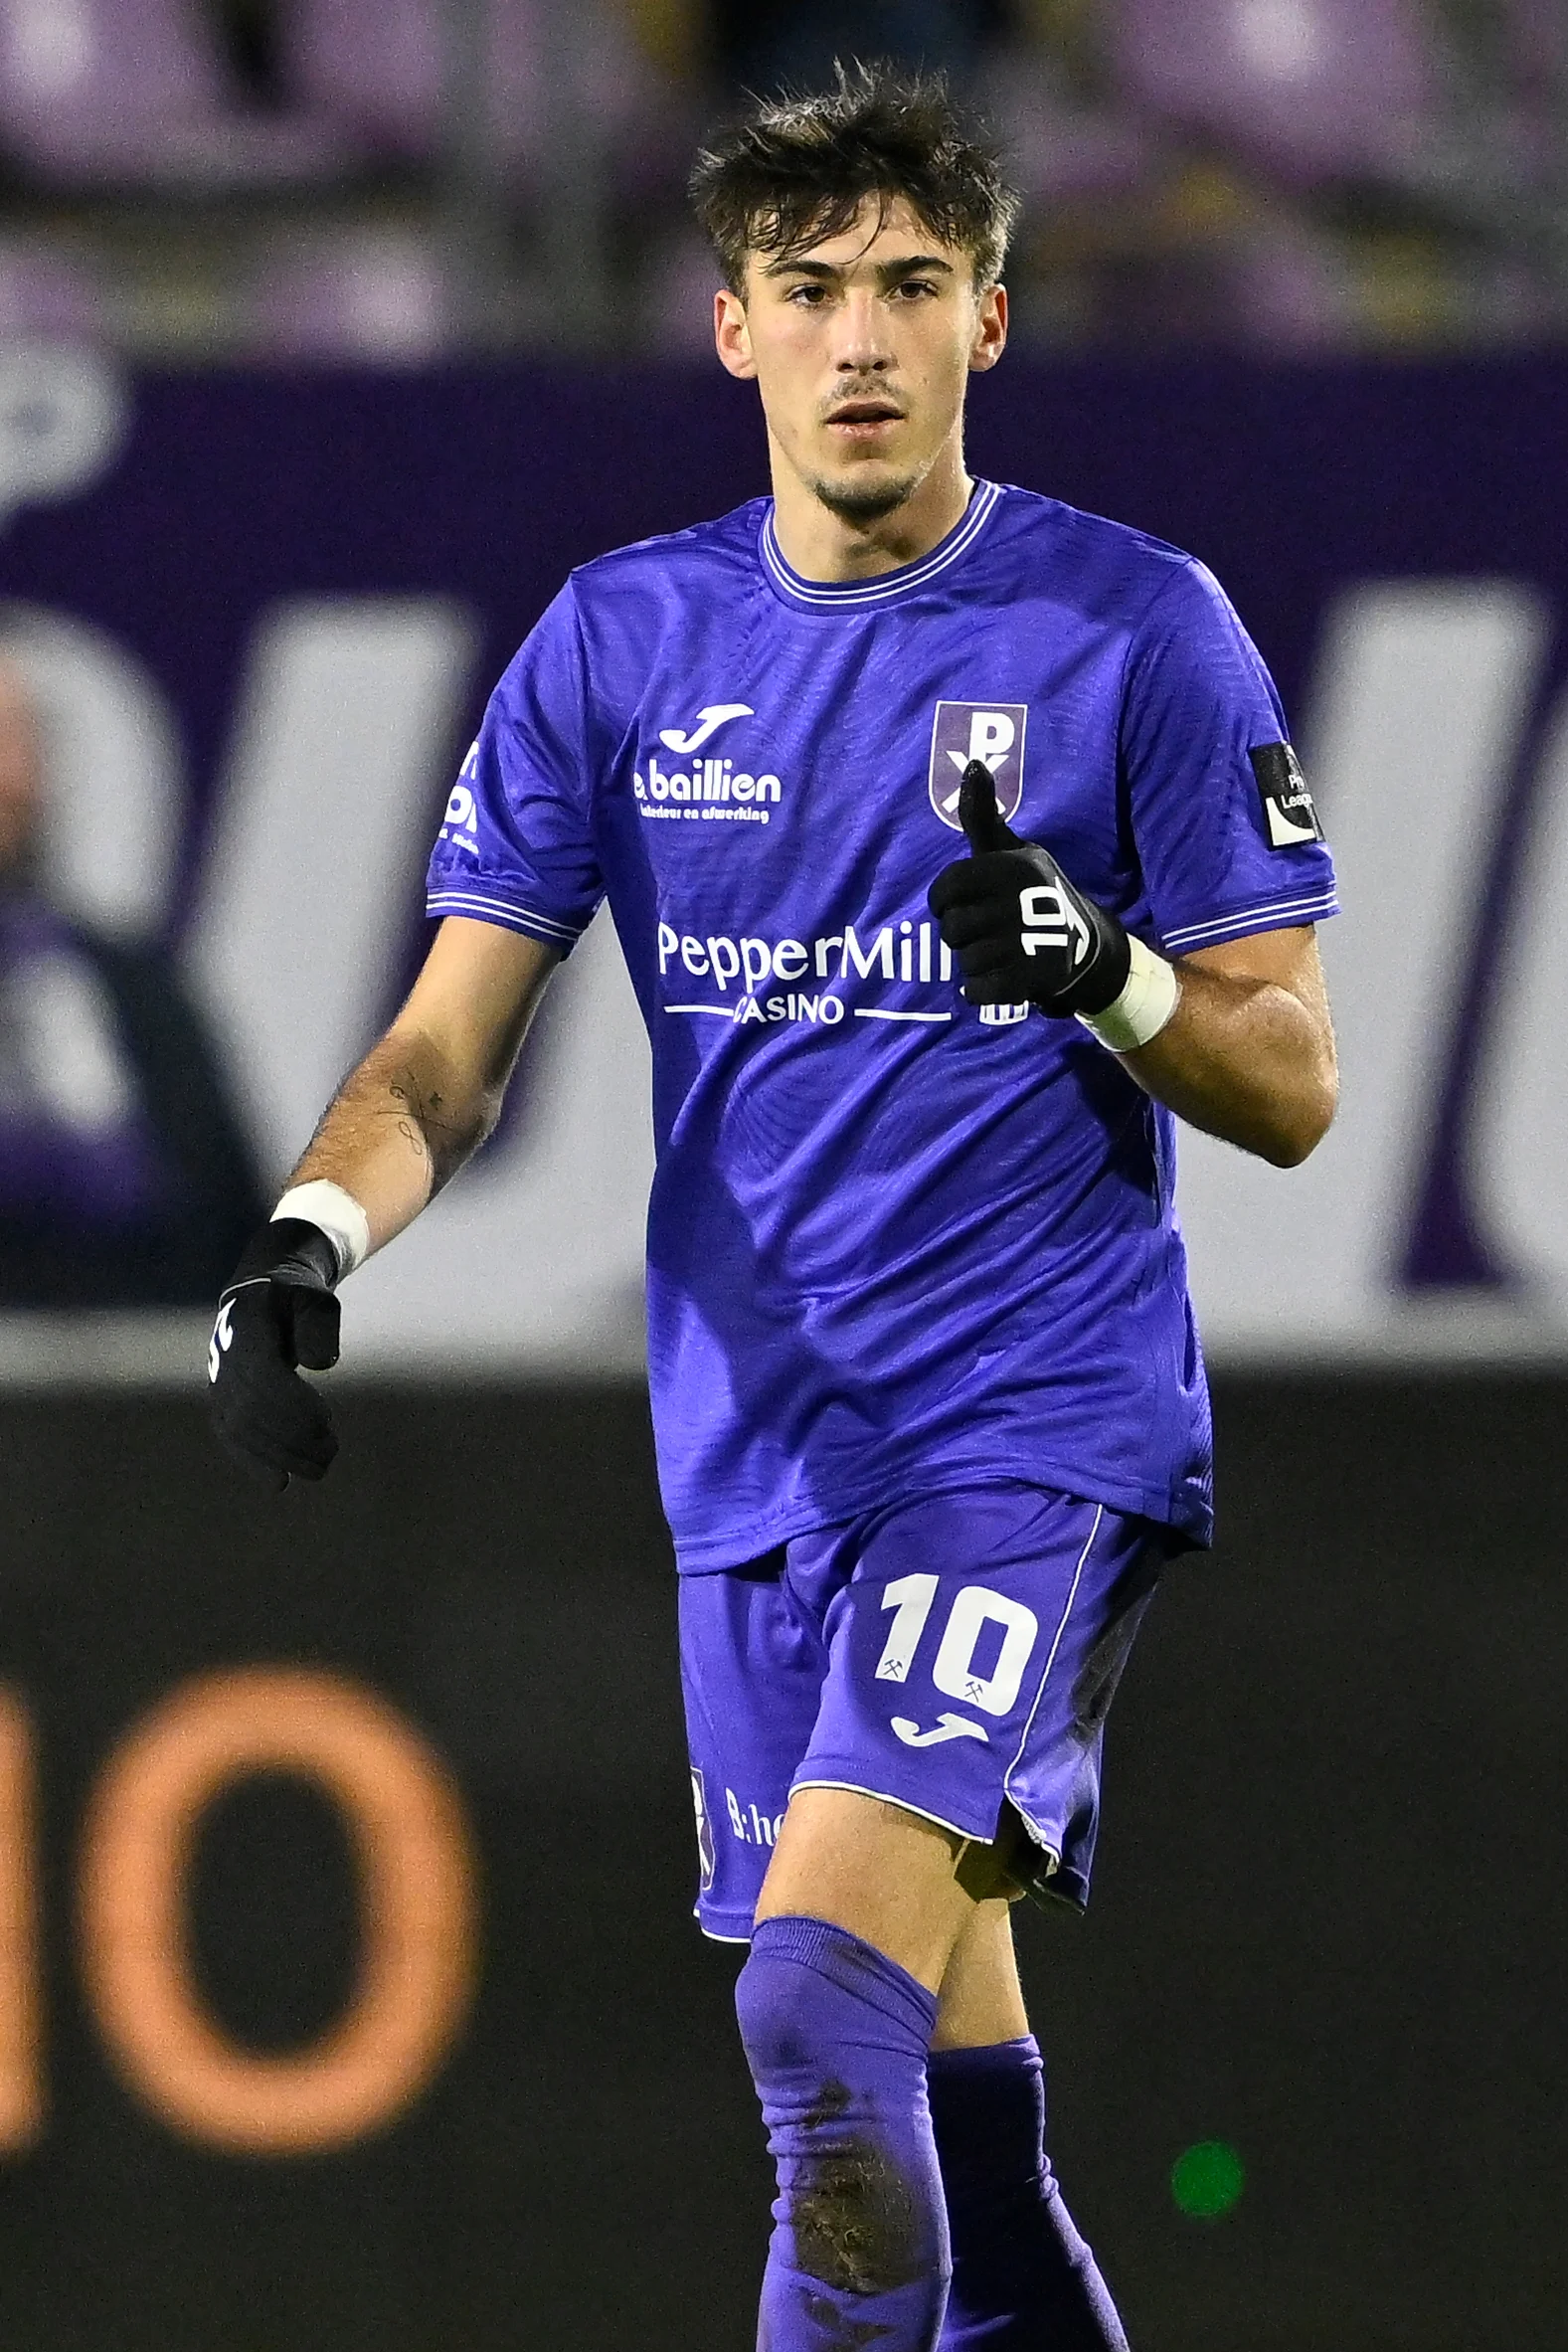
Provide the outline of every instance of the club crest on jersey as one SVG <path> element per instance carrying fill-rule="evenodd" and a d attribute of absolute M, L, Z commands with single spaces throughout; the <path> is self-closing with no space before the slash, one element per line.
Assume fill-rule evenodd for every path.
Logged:
<path fill-rule="evenodd" d="M 994 778 L 998 807 L 1004 819 L 1011 820 L 1022 799 L 1027 705 L 939 701 L 936 707 L 929 767 L 929 795 L 934 812 L 954 830 L 961 830 L 958 810 L 959 789 L 964 768 L 975 759 L 983 762 Z"/>

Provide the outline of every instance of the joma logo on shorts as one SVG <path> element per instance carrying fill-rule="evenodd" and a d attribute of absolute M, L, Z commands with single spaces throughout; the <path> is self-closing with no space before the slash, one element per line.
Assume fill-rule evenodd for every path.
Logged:
<path fill-rule="evenodd" d="M 982 1726 L 950 1712 L 944 1712 L 935 1727 L 924 1731 L 910 1719 L 899 1717 L 891 1718 L 891 1727 L 901 1742 L 910 1747 L 924 1748 L 961 1737 L 971 1737 L 986 1741 L 989 1735 Z"/>

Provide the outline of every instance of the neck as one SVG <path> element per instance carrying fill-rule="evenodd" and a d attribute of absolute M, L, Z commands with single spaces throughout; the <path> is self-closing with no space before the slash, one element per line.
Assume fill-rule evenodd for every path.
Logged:
<path fill-rule="evenodd" d="M 873 578 L 918 561 L 941 543 L 963 517 L 973 489 L 958 443 L 945 449 L 905 502 L 886 514 L 860 523 L 831 511 L 796 472 L 778 444 L 770 437 L 776 536 L 786 563 L 804 579 L 827 583 Z"/>

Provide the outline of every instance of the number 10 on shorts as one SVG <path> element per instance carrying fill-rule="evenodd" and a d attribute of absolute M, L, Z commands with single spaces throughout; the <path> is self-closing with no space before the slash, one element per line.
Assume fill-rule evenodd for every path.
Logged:
<path fill-rule="evenodd" d="M 978 1583 L 962 1586 L 952 1604 L 930 1674 L 936 1691 L 969 1704 L 994 1717 L 1004 1717 L 1014 1706 L 1039 1633 L 1039 1618 L 1025 1605 Z M 876 1679 L 906 1683 L 933 1609 L 940 1582 L 936 1573 L 919 1571 L 888 1583 L 881 1606 L 895 1613 L 875 1674 Z M 982 1674 L 976 1664 L 983 1640 L 990 1671 Z M 999 1647 L 994 1636 L 990 1628 L 1000 1628 Z"/>

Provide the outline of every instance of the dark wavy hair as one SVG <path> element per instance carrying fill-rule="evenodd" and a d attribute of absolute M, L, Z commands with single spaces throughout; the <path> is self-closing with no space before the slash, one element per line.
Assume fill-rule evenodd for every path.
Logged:
<path fill-rule="evenodd" d="M 999 150 L 982 127 L 959 112 L 943 76 L 904 73 L 886 64 L 839 63 L 832 89 L 814 95 L 788 93 L 763 101 L 712 135 L 699 153 L 689 184 L 690 198 L 733 292 L 743 293 L 748 255 L 787 258 L 846 231 L 867 199 L 877 200 L 882 219 L 900 197 L 940 242 L 971 254 L 977 286 L 997 281 L 1020 201 L 1005 179 Z"/>

